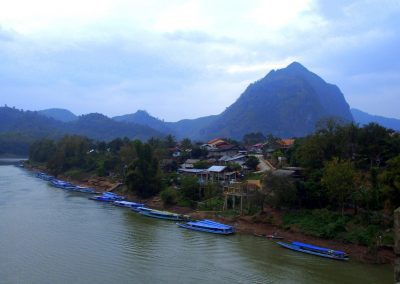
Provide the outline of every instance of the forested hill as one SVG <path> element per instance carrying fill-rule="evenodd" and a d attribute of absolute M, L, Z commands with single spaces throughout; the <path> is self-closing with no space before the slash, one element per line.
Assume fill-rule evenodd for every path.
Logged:
<path fill-rule="evenodd" d="M 135 139 L 146 140 L 152 137 L 160 137 L 164 135 L 149 127 L 131 123 L 118 122 L 100 114 L 90 114 L 78 117 L 78 119 L 70 122 L 63 122 L 47 117 L 36 112 L 19 110 L 14 108 L 4 107 L 0 107 L 0 155 L 12 154 L 17 155 L 25 155 L 28 153 L 29 145 L 34 141 L 41 138 L 48 138 L 57 139 L 66 134 L 77 134 L 89 137 L 89 138 L 108 141 L 120 137 L 127 137 L 131 139 Z"/>
<path fill-rule="evenodd" d="M 65 109 L 55 108 L 50 108 L 52 109 L 47 109 L 38 111 L 38 113 L 47 117 L 52 118 L 59 121 L 66 122 L 74 121 L 78 119 L 78 116 L 77 116 L 70 111 Z"/>
<path fill-rule="evenodd" d="M 217 136 L 241 139 L 245 133 L 254 132 L 270 133 L 276 136 L 283 137 L 303 136 L 313 132 L 318 121 L 325 118 L 332 117 L 351 122 L 352 118 L 349 106 L 340 90 L 337 86 L 327 83 L 321 78 L 295 61 L 286 68 L 270 72 L 263 78 L 248 86 L 244 92 L 235 103 L 230 106 L 203 130 L 202 136 L 207 138 Z"/>
<path fill-rule="evenodd" d="M 161 120 L 150 115 L 147 111 L 143 110 L 138 110 L 137 112 L 130 114 L 120 116 L 116 116 L 112 118 L 113 120 L 121 122 L 130 123 L 134 123 L 147 126 L 152 128 L 163 133 L 168 134 L 173 133 L 172 129 L 168 127 L 167 123 Z"/>

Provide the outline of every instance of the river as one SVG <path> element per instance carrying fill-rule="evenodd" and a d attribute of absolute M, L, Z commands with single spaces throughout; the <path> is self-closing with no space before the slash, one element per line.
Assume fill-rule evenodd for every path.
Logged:
<path fill-rule="evenodd" d="M 153 219 L 138 215 L 128 209 L 118 207 L 89 200 L 86 194 L 68 192 L 51 187 L 48 183 L 35 177 L 31 172 L 4 162 L 0 164 L 0 283 L 255 283 L 392 283 L 392 269 L 390 265 L 370 265 L 358 263 L 354 261 L 342 262 L 297 253 L 279 247 L 272 241 L 247 235 L 221 236 L 191 231 L 179 228 L 172 222 Z"/>

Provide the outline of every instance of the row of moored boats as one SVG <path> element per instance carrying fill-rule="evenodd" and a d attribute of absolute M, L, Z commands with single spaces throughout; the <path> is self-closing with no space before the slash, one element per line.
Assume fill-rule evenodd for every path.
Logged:
<path fill-rule="evenodd" d="M 198 231 L 226 235 L 232 234 L 235 232 L 232 226 L 227 225 L 209 220 L 192 221 L 189 216 L 165 211 L 158 210 L 147 207 L 143 204 L 134 202 L 126 201 L 124 197 L 110 192 L 106 192 L 101 195 L 91 197 L 89 198 L 93 200 L 105 202 L 109 202 L 116 206 L 125 207 L 129 208 L 133 211 L 143 216 L 166 220 L 176 221 L 179 227 L 193 230 Z"/>
<path fill-rule="evenodd" d="M 204 232 L 226 235 L 233 234 L 235 231 L 232 226 L 227 225 L 209 220 L 204 220 L 196 221 L 190 220 L 189 216 L 145 207 L 145 204 L 128 201 L 126 201 L 124 196 L 119 195 L 112 192 L 105 192 L 101 194 L 89 197 L 89 199 L 97 201 L 110 203 L 116 206 L 129 208 L 133 211 L 143 216 L 166 220 L 176 221 L 179 227 Z M 92 189 L 87 187 L 77 186 L 69 182 L 57 179 L 54 177 L 41 172 L 37 173 L 37 177 L 50 182 L 50 184 L 56 187 L 70 191 L 74 191 L 86 193 L 97 193 Z"/>
<path fill-rule="evenodd" d="M 58 179 L 52 176 L 42 172 L 40 172 L 35 175 L 39 178 L 48 181 L 52 186 L 70 191 L 73 191 L 85 193 L 96 193 L 94 189 L 88 187 L 80 186 L 73 185 L 72 183 Z"/>
<path fill-rule="evenodd" d="M 233 234 L 235 231 L 233 227 L 228 225 L 205 219 L 197 221 L 190 220 L 189 216 L 166 211 L 156 210 L 151 208 L 145 207 L 145 204 L 128 201 L 126 201 L 124 196 L 119 195 L 112 192 L 105 192 L 100 195 L 96 195 L 89 198 L 90 199 L 98 201 L 111 203 L 116 206 L 128 208 L 137 213 L 144 216 L 166 220 L 178 221 L 177 225 L 182 228 L 203 232 L 224 235 Z M 348 255 L 344 252 L 316 246 L 299 242 L 294 242 L 288 243 L 279 241 L 277 244 L 285 248 L 300 252 L 337 260 L 349 260 Z M 76 186 L 66 181 L 60 180 L 44 173 L 38 173 L 37 177 L 50 182 L 53 186 L 70 191 L 76 191 L 86 193 L 97 193 L 91 188 L 80 186 Z M 279 239 L 282 238 L 273 235 L 272 239 Z"/>

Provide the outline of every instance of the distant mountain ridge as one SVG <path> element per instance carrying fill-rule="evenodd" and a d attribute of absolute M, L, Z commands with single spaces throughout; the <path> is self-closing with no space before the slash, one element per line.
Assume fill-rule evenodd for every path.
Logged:
<path fill-rule="evenodd" d="M 300 137 L 314 132 L 317 121 L 330 117 L 339 118 L 344 121 L 354 121 L 361 124 L 374 122 L 396 130 L 400 129 L 399 120 L 370 115 L 366 113 L 355 109 L 351 110 L 339 88 L 332 84 L 327 83 L 317 75 L 311 72 L 299 63 L 294 62 L 285 68 L 271 71 L 263 78 L 249 85 L 236 101 L 220 114 L 202 117 L 195 119 L 185 119 L 175 122 L 166 122 L 150 115 L 147 111 L 139 110 L 135 113 L 110 118 L 101 114 L 95 113 L 79 116 L 65 109 L 49 109 L 36 112 L 28 111 L 21 111 L 14 108 L 0 107 L 0 155 L 5 140 L 12 148 L 13 142 L 7 137 L 26 137 L 30 141 L 45 137 L 53 138 L 68 134 L 77 134 L 100 140 L 109 140 L 119 137 L 145 140 L 151 137 L 161 137 L 168 134 L 172 134 L 178 139 L 188 138 L 203 141 L 217 137 L 225 137 L 241 140 L 244 135 L 251 132 L 261 132 L 265 135 L 270 134 L 281 137 Z M 26 147 L 22 145 L 21 149 Z"/>
<path fill-rule="evenodd" d="M 4 107 L 0 107 L 0 154 L 6 153 L 10 154 L 10 149 L 15 149 L 14 144 L 21 143 L 16 154 L 27 154 L 27 149 L 29 149 L 29 144 L 38 139 L 47 138 L 56 139 L 68 134 L 73 134 L 86 136 L 93 139 L 107 141 L 117 138 L 127 137 L 131 139 L 135 139 L 146 140 L 152 137 L 163 137 L 164 135 L 158 131 L 146 126 L 133 123 L 118 122 L 101 114 L 90 114 L 77 117 L 77 119 L 69 122 L 63 122 L 43 115 L 36 112 L 19 110 L 14 108 Z"/>
<path fill-rule="evenodd" d="M 355 122 L 361 125 L 365 125 L 372 122 L 375 123 L 379 124 L 382 126 L 398 131 L 400 131 L 400 119 L 391 118 L 387 118 L 382 116 L 372 115 L 370 114 L 354 108 L 352 108 L 351 111 Z"/>

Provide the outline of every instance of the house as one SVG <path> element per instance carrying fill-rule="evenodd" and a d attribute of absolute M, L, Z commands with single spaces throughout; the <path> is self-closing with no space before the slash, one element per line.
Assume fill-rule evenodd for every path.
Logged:
<path fill-rule="evenodd" d="M 228 145 L 223 145 L 219 146 L 216 148 L 209 149 L 209 152 L 208 157 L 216 157 L 229 156 L 233 156 L 237 154 L 238 152 L 238 151 L 242 150 L 241 147 L 237 146 L 238 145 L 226 144 Z"/>
<path fill-rule="evenodd" d="M 187 159 L 181 166 L 181 168 L 189 169 L 193 169 L 194 168 L 194 164 L 195 164 L 201 160 L 197 159 Z"/>
<path fill-rule="evenodd" d="M 217 138 L 209 141 L 205 144 L 201 145 L 201 148 L 206 149 L 209 151 L 225 145 L 229 145 L 229 143 L 224 140 L 220 138 Z"/>
<path fill-rule="evenodd" d="M 173 147 L 173 148 L 168 149 L 172 156 L 172 157 L 176 158 L 180 157 L 182 153 L 181 149 L 177 147 Z"/>
<path fill-rule="evenodd" d="M 179 168 L 178 171 L 180 174 L 188 176 L 193 176 L 197 177 L 200 184 L 202 184 L 206 183 L 209 179 L 209 174 L 207 170 L 205 169 L 194 169 L 196 168 L 191 169 Z"/>
<path fill-rule="evenodd" d="M 208 174 L 208 181 L 211 182 L 218 182 L 227 183 L 232 180 L 236 180 L 236 177 L 237 173 L 235 172 L 229 172 L 227 167 L 225 166 L 216 166 L 214 165 L 207 169 Z"/>
<path fill-rule="evenodd" d="M 233 156 L 231 156 L 225 155 L 223 156 L 217 161 L 221 164 L 225 165 L 229 163 L 236 163 L 240 165 L 241 167 L 245 163 L 247 159 L 247 155 L 244 155 L 239 153 Z"/>
<path fill-rule="evenodd" d="M 290 148 L 293 147 L 295 140 L 296 139 L 280 139 L 282 140 L 278 140 L 278 141 L 280 148 L 280 149 L 285 150 Z"/>

